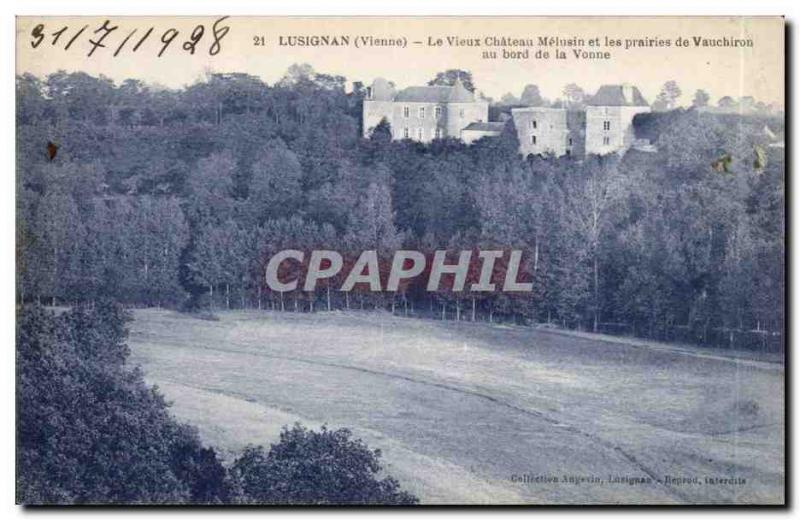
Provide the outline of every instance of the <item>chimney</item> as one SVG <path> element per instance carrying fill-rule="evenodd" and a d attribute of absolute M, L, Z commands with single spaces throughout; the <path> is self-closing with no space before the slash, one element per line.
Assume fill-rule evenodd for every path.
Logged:
<path fill-rule="evenodd" d="M 622 84 L 622 92 L 623 98 L 627 104 L 634 104 L 633 93 L 633 87 L 629 84 Z"/>

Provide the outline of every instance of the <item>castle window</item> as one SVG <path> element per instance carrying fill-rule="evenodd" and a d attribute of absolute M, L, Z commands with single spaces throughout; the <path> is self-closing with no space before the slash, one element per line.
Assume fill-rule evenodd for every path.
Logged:
<path fill-rule="evenodd" d="M 572 146 L 573 144 L 573 140 L 570 136 L 568 139 L 568 146 Z"/>
<path fill-rule="evenodd" d="M 419 140 L 423 140 L 424 136 L 424 129 L 420 127 L 420 128 L 417 129 L 417 139 Z"/>
<path fill-rule="evenodd" d="M 442 129 L 437 127 L 435 131 L 435 138 L 437 139 L 441 139 L 442 137 Z"/>
<path fill-rule="evenodd" d="M 531 144 L 536 145 L 537 143 L 537 139 L 536 135 L 531 135 Z"/>
<path fill-rule="evenodd" d="M 419 110 L 419 118 L 421 119 L 425 119 L 425 111 L 426 113 L 425 107 L 420 107 Z"/>
<path fill-rule="evenodd" d="M 442 107 L 438 106 L 437 105 L 434 109 L 434 115 L 436 119 L 439 119 L 441 117 Z"/>
<path fill-rule="evenodd" d="M 536 120 L 532 120 L 531 119 L 530 124 L 531 129 L 536 129 L 537 127 L 537 122 Z"/>
<path fill-rule="evenodd" d="M 410 131 L 408 127 L 405 127 L 403 133 L 403 137 L 407 139 L 410 137 Z"/>
<path fill-rule="evenodd" d="M 410 110 L 408 106 L 404 106 L 403 109 L 403 116 L 404 118 L 408 118 L 410 114 Z"/>
<path fill-rule="evenodd" d="M 603 124 L 603 130 L 605 131 L 609 131 L 611 126 L 610 123 L 610 121 L 604 121 Z"/>
<path fill-rule="evenodd" d="M 606 136 L 606 137 L 603 138 L 603 145 L 607 145 L 606 146 L 610 144 L 610 138 Z"/>

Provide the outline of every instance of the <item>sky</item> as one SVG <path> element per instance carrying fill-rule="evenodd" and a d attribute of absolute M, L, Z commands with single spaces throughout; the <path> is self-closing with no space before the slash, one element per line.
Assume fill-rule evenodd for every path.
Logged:
<path fill-rule="evenodd" d="M 41 76 L 60 70 L 103 74 L 118 83 L 130 77 L 173 88 L 195 83 L 209 72 L 247 72 L 273 84 L 293 63 L 309 63 L 318 72 L 345 76 L 349 82 L 360 81 L 369 84 L 376 77 L 388 78 L 400 87 L 424 84 L 445 68 L 471 70 L 477 89 L 496 99 L 508 92 L 518 96 L 526 84 L 536 84 L 547 99 L 561 98 L 564 84 L 576 83 L 592 94 L 602 84 L 630 83 L 638 87 L 649 103 L 653 101 L 665 81 L 675 80 L 684 92 L 679 104 L 689 105 L 696 89 L 705 89 L 714 101 L 723 96 L 752 96 L 757 100 L 784 106 L 784 20 L 779 17 L 402 17 L 231 17 L 217 24 L 217 29 L 228 28 L 215 55 L 209 55 L 215 17 L 111 17 L 107 27 L 116 27 L 88 57 L 94 45 L 104 34 L 105 17 L 17 17 L 16 73 L 28 72 Z M 483 51 L 502 53 L 503 47 L 486 47 L 486 38 L 538 38 L 545 37 L 582 40 L 583 46 L 558 45 L 568 58 L 556 60 L 554 47 L 528 47 L 528 58 L 486 58 Z M 316 36 L 350 36 L 350 46 L 280 46 L 281 37 Z M 694 37 L 709 39 L 750 39 L 753 47 L 697 47 Z M 405 46 L 356 46 L 365 35 L 405 42 Z M 670 46 L 624 48 L 626 41 L 648 39 L 670 41 Z M 609 59 L 575 59 L 573 49 L 611 53 Z M 204 31 L 193 53 L 184 44 L 200 23 Z M 447 37 L 480 41 L 481 47 L 448 45 Z M 622 48 L 606 46 L 606 37 L 622 41 Z M 173 33 L 176 29 L 179 35 L 168 44 L 161 57 L 156 56 Z M 83 26 L 88 26 L 66 51 L 65 46 Z M 550 50 L 548 59 L 536 58 L 536 50 Z M 153 30 L 134 53 L 133 48 L 152 26 Z M 116 56 L 112 56 L 127 35 L 133 33 Z M 54 45 L 55 33 L 66 26 Z M 676 48 L 677 40 L 690 44 Z M 40 23 L 43 31 L 33 32 Z M 517 51 L 525 47 L 505 47 Z"/>

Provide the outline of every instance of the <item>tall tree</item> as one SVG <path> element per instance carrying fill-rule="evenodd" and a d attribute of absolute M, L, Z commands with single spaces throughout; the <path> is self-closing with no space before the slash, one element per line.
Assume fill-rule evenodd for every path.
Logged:
<path fill-rule="evenodd" d="M 434 78 L 428 82 L 428 85 L 435 85 L 452 86 L 459 80 L 465 88 L 471 92 L 475 92 L 476 88 L 473 79 L 472 72 L 460 69 L 448 69 L 442 72 L 438 72 Z"/>
<path fill-rule="evenodd" d="M 710 100 L 710 96 L 705 90 L 699 89 L 695 92 L 692 104 L 692 108 L 700 108 L 707 107 Z"/>
<path fill-rule="evenodd" d="M 196 166 L 190 174 L 187 183 L 189 191 L 189 218 L 194 222 L 203 222 L 211 220 L 224 221 L 231 215 L 234 207 L 233 192 L 236 163 L 232 155 L 227 152 L 213 154 L 198 161 Z"/>
<path fill-rule="evenodd" d="M 575 109 L 580 109 L 585 105 L 587 98 L 587 94 L 581 87 L 574 83 L 570 83 L 565 85 L 562 92 L 568 108 Z"/>
<path fill-rule="evenodd" d="M 302 167 L 295 153 L 288 149 L 281 140 L 272 140 L 262 146 L 252 167 L 252 172 L 245 209 L 251 222 L 255 224 L 260 224 L 267 220 L 288 216 L 297 210 L 301 202 L 302 195 L 301 191 Z"/>
<path fill-rule="evenodd" d="M 602 303 L 601 281 L 603 234 L 608 231 L 613 222 L 613 207 L 619 201 L 624 189 L 625 180 L 619 171 L 617 158 L 613 157 L 594 157 L 589 160 L 583 176 L 576 175 L 566 176 L 562 191 L 562 200 L 565 210 L 563 217 L 564 232 L 575 239 L 576 245 L 581 244 L 575 253 L 579 259 L 584 260 L 575 265 L 579 269 L 584 265 L 588 270 L 591 288 L 591 301 L 590 306 L 593 332 L 598 330 Z"/>
<path fill-rule="evenodd" d="M 537 107 L 541 106 L 545 106 L 546 103 L 540 92 L 538 85 L 528 84 L 524 88 L 520 97 L 520 104 L 527 106 L 533 106 Z"/>
<path fill-rule="evenodd" d="M 677 102 L 682 94 L 682 92 L 676 81 L 670 80 L 665 82 L 653 104 L 653 109 L 657 111 L 664 111 L 671 110 L 677 107 Z"/>

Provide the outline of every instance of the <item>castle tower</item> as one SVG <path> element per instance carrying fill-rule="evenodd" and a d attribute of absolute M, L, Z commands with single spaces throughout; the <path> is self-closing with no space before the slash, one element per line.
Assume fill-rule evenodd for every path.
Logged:
<path fill-rule="evenodd" d="M 363 137 L 368 138 L 375 127 L 385 118 L 392 125 L 393 100 L 396 94 L 394 86 L 388 81 L 383 78 L 376 78 L 373 82 L 371 86 L 367 88 L 367 94 L 363 102 L 362 115 L 362 133 Z"/>
<path fill-rule="evenodd" d="M 603 155 L 611 153 L 623 153 L 632 145 L 634 138 L 632 123 L 633 119 L 636 114 L 650 111 L 650 107 L 639 91 L 637 87 L 626 84 L 620 85 L 603 85 L 589 101 L 586 108 L 586 130 L 585 153 Z"/>

